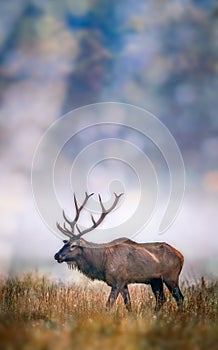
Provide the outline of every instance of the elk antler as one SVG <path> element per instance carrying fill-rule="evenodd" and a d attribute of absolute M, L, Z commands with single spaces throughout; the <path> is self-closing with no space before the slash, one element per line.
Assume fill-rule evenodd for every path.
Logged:
<path fill-rule="evenodd" d="M 92 214 L 91 217 L 93 224 L 91 227 L 86 229 L 82 231 L 79 228 L 77 224 L 76 227 L 79 233 L 79 234 L 75 236 L 80 237 L 85 234 L 91 231 L 101 224 L 101 223 L 104 219 L 116 206 L 120 198 L 123 194 L 124 193 L 122 193 L 118 195 L 115 193 L 114 192 L 115 198 L 114 202 L 112 205 L 109 209 L 106 209 L 103 204 L 102 201 L 102 199 L 100 195 L 98 195 L 99 199 L 99 202 L 102 210 L 102 214 L 101 215 L 97 221 L 94 218 Z"/>
<path fill-rule="evenodd" d="M 63 216 L 65 220 L 69 225 L 71 229 L 70 230 L 67 228 L 65 223 L 64 222 L 63 227 L 57 222 L 56 224 L 58 229 L 67 236 L 71 238 L 72 237 L 76 236 L 74 233 L 74 228 L 79 218 L 80 214 L 81 211 L 87 202 L 88 200 L 94 193 L 89 194 L 89 196 L 87 192 L 85 192 L 85 198 L 83 202 L 79 208 L 78 203 L 75 194 L 74 195 L 74 201 L 76 212 L 76 213 L 75 217 L 73 221 L 71 221 L 67 218 L 65 213 L 63 209 Z"/>

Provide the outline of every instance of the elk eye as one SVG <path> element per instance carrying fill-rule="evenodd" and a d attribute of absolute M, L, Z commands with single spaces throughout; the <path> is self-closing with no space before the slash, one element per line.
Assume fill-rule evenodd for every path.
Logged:
<path fill-rule="evenodd" d="M 71 245 L 70 248 L 71 252 L 76 246 L 75 245 Z"/>

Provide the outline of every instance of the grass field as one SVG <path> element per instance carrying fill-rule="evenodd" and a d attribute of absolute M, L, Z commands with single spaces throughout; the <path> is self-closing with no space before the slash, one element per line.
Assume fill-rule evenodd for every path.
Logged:
<path fill-rule="evenodd" d="M 127 312 L 120 297 L 115 306 L 109 311 L 105 311 L 105 303 L 110 289 L 103 283 L 90 283 L 86 286 L 66 285 L 59 283 L 53 283 L 45 278 L 32 275 L 25 275 L 18 278 L 9 278 L 0 281 L 0 349 L 4 350 L 21 349 L 29 350 L 36 349 L 61 349 L 98 349 L 102 350 L 111 349 L 123 349 L 127 350 L 142 349 L 185 349 L 195 350 L 218 349 L 218 281 L 207 282 L 203 279 L 194 285 L 189 285 L 186 281 L 182 284 L 181 288 L 185 297 L 184 312 L 177 313 L 176 305 L 174 301 L 166 290 L 167 301 L 162 310 L 156 317 L 153 312 L 155 302 L 148 286 L 134 285 L 130 287 L 133 309 L 132 313 Z"/>

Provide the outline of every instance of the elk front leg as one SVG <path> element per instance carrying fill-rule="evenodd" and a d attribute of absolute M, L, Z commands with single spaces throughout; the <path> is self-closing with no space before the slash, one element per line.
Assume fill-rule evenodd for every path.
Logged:
<path fill-rule="evenodd" d="M 120 292 L 122 296 L 126 307 L 128 311 L 132 311 L 131 304 L 130 296 L 127 284 L 126 286 L 123 287 Z"/>
<path fill-rule="evenodd" d="M 112 307 L 118 296 L 120 291 L 117 287 L 112 287 L 111 290 L 110 294 L 107 301 L 106 306 L 108 308 Z"/>

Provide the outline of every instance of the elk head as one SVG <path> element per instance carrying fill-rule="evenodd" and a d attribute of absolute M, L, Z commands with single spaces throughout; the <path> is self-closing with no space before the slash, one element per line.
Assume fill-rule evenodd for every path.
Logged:
<path fill-rule="evenodd" d="M 114 193 L 115 197 L 114 201 L 110 208 L 106 209 L 103 204 L 101 196 L 99 194 L 98 197 L 102 212 L 100 216 L 97 220 L 91 214 L 92 226 L 81 231 L 77 224 L 79 217 L 81 212 L 88 200 L 94 193 L 89 194 L 89 196 L 87 192 L 85 194 L 85 198 L 81 206 L 79 206 L 76 197 L 74 193 L 74 201 L 76 214 L 74 220 L 70 221 L 63 210 L 63 216 L 66 223 L 63 224 L 63 228 L 58 222 L 57 225 L 58 229 L 68 237 L 68 240 L 64 240 L 64 245 L 54 257 L 58 263 L 67 262 L 69 266 L 75 263 L 79 258 L 82 253 L 82 248 L 89 243 L 83 239 L 82 236 L 89 232 L 93 230 L 102 223 L 105 218 L 116 206 L 119 200 L 123 193 L 118 195 Z M 78 232 L 76 235 L 74 232 L 76 227 Z M 65 225 L 68 224 L 69 228 Z"/>

